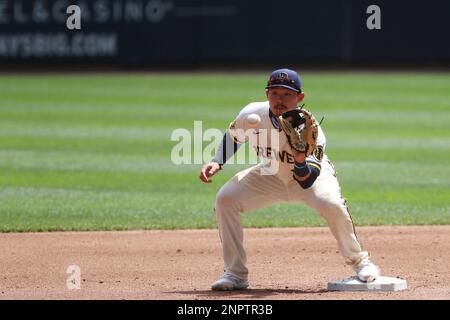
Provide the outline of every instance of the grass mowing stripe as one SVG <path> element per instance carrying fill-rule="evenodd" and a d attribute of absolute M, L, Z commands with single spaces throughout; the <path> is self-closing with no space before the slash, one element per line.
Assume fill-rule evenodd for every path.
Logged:
<path fill-rule="evenodd" d="M 151 154 L 145 155 L 109 154 L 101 153 L 71 152 L 16 150 L 0 150 L 0 168 L 7 169 L 17 169 L 58 170 L 85 171 L 110 171 L 133 172 L 152 172 L 156 171 L 169 173 L 180 172 L 192 172 L 192 166 L 176 165 L 166 158 L 168 157 L 155 156 Z"/>

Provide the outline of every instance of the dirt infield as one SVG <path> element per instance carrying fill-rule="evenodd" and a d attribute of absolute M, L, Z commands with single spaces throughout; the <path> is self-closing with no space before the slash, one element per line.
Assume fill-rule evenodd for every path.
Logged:
<path fill-rule="evenodd" d="M 224 293 L 209 291 L 210 285 L 221 272 L 222 266 L 221 249 L 217 230 L 157 231 L 31 233 L 25 234 L 0 234 L 0 299 L 165 299 L 169 300 L 186 299 L 450 299 L 450 226 L 408 227 L 358 227 L 358 236 L 382 271 L 382 275 L 405 278 L 408 282 L 408 290 L 400 292 L 378 293 L 370 292 L 354 293 L 326 292 L 327 282 L 353 275 L 352 269 L 345 265 L 334 240 L 328 228 L 245 229 L 245 238 L 250 270 L 250 290 Z M 66 283 L 69 276 L 66 269 L 71 265 L 80 266 L 80 289 L 69 290 Z"/>

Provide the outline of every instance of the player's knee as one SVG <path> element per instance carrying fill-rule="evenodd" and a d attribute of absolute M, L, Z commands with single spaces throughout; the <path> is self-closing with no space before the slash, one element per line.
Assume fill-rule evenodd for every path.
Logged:
<path fill-rule="evenodd" d="M 344 202 L 341 198 L 326 198 L 328 199 L 323 199 L 319 200 L 317 204 L 317 208 L 319 212 L 321 215 L 334 212 L 338 212 L 342 211 L 344 207 L 345 207 Z"/>
<path fill-rule="evenodd" d="M 235 197 L 231 194 L 223 190 L 220 190 L 217 195 L 216 198 L 216 207 L 228 206 L 236 203 L 236 201 Z"/>

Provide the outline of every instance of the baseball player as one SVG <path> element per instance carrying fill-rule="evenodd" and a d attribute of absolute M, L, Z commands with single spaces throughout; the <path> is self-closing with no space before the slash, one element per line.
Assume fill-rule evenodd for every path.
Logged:
<path fill-rule="evenodd" d="M 301 79 L 295 71 L 286 68 L 273 71 L 266 86 L 267 101 L 251 103 L 244 107 L 228 128 L 213 160 L 203 166 L 199 178 L 203 183 L 211 183 L 210 178 L 219 172 L 228 159 L 232 157 L 242 144 L 248 142 L 256 152 L 261 161 L 256 165 L 238 173 L 225 184 L 218 192 L 215 204 L 216 217 L 223 250 L 224 272 L 212 285 L 212 290 L 240 290 L 248 287 L 248 270 L 246 266 L 247 259 L 243 244 L 243 229 L 239 214 L 279 203 L 303 203 L 315 209 L 326 221 L 339 246 L 340 251 L 348 265 L 352 266 L 361 281 L 370 282 L 379 277 L 379 268 L 369 260 L 368 252 L 363 250 L 357 238 L 351 216 L 341 192 L 333 165 L 325 153 L 326 141 L 325 136 L 320 126 L 309 111 L 298 108 L 298 104 L 303 100 L 305 95 L 302 89 Z M 309 139 L 309 143 L 304 141 L 296 142 L 288 128 L 302 127 L 306 130 L 307 123 L 310 129 L 303 138 Z M 293 115 L 297 115 L 297 120 L 293 119 Z M 287 120 L 292 121 L 286 126 L 286 124 Z"/>

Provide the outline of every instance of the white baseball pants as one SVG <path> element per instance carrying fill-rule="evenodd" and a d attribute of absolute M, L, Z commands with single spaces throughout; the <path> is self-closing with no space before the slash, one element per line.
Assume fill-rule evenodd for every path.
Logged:
<path fill-rule="evenodd" d="M 311 187 L 304 190 L 295 180 L 283 178 L 278 175 L 261 175 L 261 167 L 258 165 L 245 170 L 238 173 L 223 186 L 219 191 L 216 198 L 215 208 L 218 227 L 223 249 L 224 269 L 242 279 L 247 279 L 248 271 L 246 264 L 247 259 L 243 244 L 243 228 L 241 224 L 240 214 L 279 203 L 303 203 L 317 211 L 326 221 L 332 233 L 336 239 L 341 253 L 344 257 L 347 264 L 355 265 L 368 256 L 367 252 L 362 250 L 355 233 L 354 226 L 341 192 L 333 166 L 325 158 L 322 162 L 322 169 L 319 176 Z"/>

